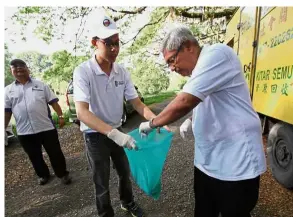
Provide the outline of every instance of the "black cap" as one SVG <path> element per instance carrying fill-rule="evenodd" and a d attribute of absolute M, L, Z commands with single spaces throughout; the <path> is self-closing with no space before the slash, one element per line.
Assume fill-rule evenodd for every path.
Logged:
<path fill-rule="evenodd" d="M 27 66 L 27 65 L 23 60 L 19 59 L 15 59 L 11 61 L 10 64 L 12 66 L 19 65 L 23 65 Z"/>

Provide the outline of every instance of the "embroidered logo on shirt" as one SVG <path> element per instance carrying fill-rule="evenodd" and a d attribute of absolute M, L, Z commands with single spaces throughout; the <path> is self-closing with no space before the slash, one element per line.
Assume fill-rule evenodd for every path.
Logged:
<path fill-rule="evenodd" d="M 31 89 L 34 90 L 39 91 L 43 91 L 43 90 L 39 88 L 37 84 Z"/>
<path fill-rule="evenodd" d="M 115 81 L 115 86 L 118 87 L 120 85 L 122 85 L 126 82 L 122 81 Z"/>

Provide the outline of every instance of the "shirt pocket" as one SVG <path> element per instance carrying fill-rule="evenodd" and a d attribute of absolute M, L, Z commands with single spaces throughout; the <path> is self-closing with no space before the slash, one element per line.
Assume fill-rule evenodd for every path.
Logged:
<path fill-rule="evenodd" d="M 9 98 L 12 104 L 12 107 L 16 106 L 17 104 L 21 103 L 23 94 L 20 92 L 18 91 L 20 90 L 13 90 L 9 92 Z"/>
<path fill-rule="evenodd" d="M 18 99 L 19 97 L 19 91 L 17 90 L 10 90 L 8 94 L 9 98 L 13 100 L 14 99 Z"/>
<path fill-rule="evenodd" d="M 40 88 L 37 88 L 33 87 L 32 90 L 32 94 L 34 98 L 34 101 L 42 101 L 42 102 L 46 101 L 45 94 L 45 93 L 44 89 Z"/>

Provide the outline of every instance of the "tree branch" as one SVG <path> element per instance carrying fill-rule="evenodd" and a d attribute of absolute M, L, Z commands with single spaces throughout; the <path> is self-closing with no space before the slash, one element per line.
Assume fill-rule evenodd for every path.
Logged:
<path fill-rule="evenodd" d="M 137 9 L 132 11 L 122 10 L 119 11 L 114 9 L 110 7 L 106 7 L 109 9 L 114 12 L 117 12 L 127 14 L 136 14 L 141 13 L 148 7 L 141 7 Z"/>
<path fill-rule="evenodd" d="M 166 18 L 169 12 L 170 11 L 166 12 L 165 12 L 163 16 L 155 22 L 145 24 L 144 26 L 140 28 L 135 36 L 131 39 L 124 43 L 122 42 L 121 41 L 122 45 L 124 45 L 128 43 L 133 40 L 136 40 L 137 37 L 142 30 L 148 26 L 157 24 L 158 23 L 164 18 Z"/>
<path fill-rule="evenodd" d="M 193 7 L 189 7 L 184 9 L 185 12 L 190 11 L 188 10 L 195 8 Z"/>
<path fill-rule="evenodd" d="M 221 35 L 219 34 L 223 34 L 227 31 L 225 30 L 222 31 L 212 35 L 206 35 L 200 38 L 199 39 L 199 40 L 203 40 L 214 36 L 218 34 Z"/>
<path fill-rule="evenodd" d="M 159 56 L 161 54 L 159 53 L 153 53 L 147 50 L 146 50 L 143 52 L 141 53 L 144 54 L 146 53 L 149 54 L 153 56 Z"/>
<path fill-rule="evenodd" d="M 108 7 L 103 9 L 108 9 L 116 13 L 121 13 L 123 14 L 113 17 L 113 19 L 115 22 L 119 20 L 120 19 L 121 19 L 125 16 L 129 14 L 140 14 L 144 11 L 145 11 L 147 7 L 141 7 L 137 9 L 132 11 L 122 10 L 115 10 L 114 8 Z"/>
<path fill-rule="evenodd" d="M 76 59 L 76 55 L 77 43 L 79 40 L 84 30 L 86 22 L 87 22 L 87 19 L 84 20 L 86 21 L 83 21 L 85 17 L 89 15 L 89 13 L 93 10 L 90 8 L 85 8 L 83 13 L 81 9 L 81 15 L 80 13 L 81 19 L 80 23 L 77 33 L 75 35 L 75 45 L 73 49 L 75 52 L 75 57 Z"/>
<path fill-rule="evenodd" d="M 230 18 L 234 13 L 236 9 L 235 8 L 231 8 L 229 9 L 225 9 L 221 11 L 208 13 L 206 11 L 204 18 L 205 16 L 205 20 L 212 18 L 219 18 L 223 17 Z M 180 11 L 179 10 L 175 8 L 176 12 L 179 16 L 182 16 L 187 18 L 191 18 L 202 19 L 203 17 L 203 13 L 201 12 L 187 12 L 186 10 Z"/>

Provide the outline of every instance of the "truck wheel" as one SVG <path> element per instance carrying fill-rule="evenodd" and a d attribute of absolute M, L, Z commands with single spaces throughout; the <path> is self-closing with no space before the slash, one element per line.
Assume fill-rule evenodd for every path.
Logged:
<path fill-rule="evenodd" d="M 268 139 L 267 150 L 268 157 L 269 163 L 272 173 L 274 177 L 280 184 L 289 189 L 293 189 L 293 126 L 285 123 L 276 123 L 272 128 L 269 133 Z"/>

